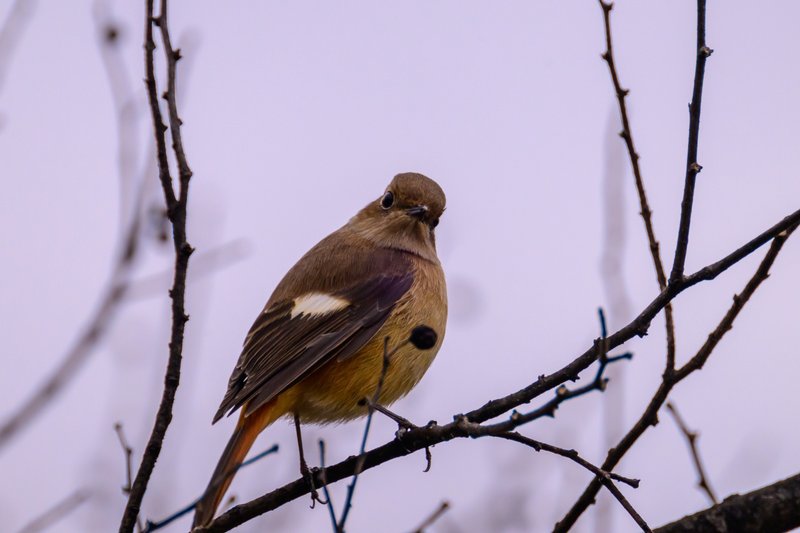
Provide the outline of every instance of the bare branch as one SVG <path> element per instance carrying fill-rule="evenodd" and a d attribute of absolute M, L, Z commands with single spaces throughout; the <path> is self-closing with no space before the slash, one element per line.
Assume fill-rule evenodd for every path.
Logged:
<path fill-rule="evenodd" d="M 125 457 L 126 471 L 126 482 L 121 491 L 125 494 L 129 494 L 131 489 L 132 479 L 132 471 L 131 462 L 132 450 L 125 437 L 123 428 L 121 423 L 118 422 L 113 425 Z"/>
<path fill-rule="evenodd" d="M 541 376 L 537 381 L 518 391 L 499 399 L 490 401 L 479 408 L 464 415 L 458 415 L 453 422 L 442 426 L 435 424 L 414 428 L 400 434 L 393 440 L 365 454 L 363 470 L 367 470 L 389 461 L 439 443 L 468 436 L 462 426 L 462 420 L 480 423 L 496 417 L 530 401 L 570 379 L 574 379 L 597 358 L 597 349 L 594 345 L 563 368 L 547 376 Z M 672 285 L 660 294 L 630 323 L 607 338 L 609 349 L 613 349 L 637 334 L 646 332 L 650 320 L 670 301 L 689 287 L 706 280 L 714 278 L 751 253 L 766 242 L 780 235 L 774 242 L 765 260 L 773 261 L 779 250 L 774 248 L 779 241 L 781 245 L 789 234 L 783 232 L 800 224 L 800 209 L 785 218 L 727 256 Z M 197 532 L 216 532 L 227 531 L 255 517 L 270 511 L 307 493 L 308 487 L 304 479 L 298 479 L 251 501 L 237 505 Z M 316 480 L 332 483 L 350 476 L 354 473 L 357 459 L 353 457 L 316 472 Z M 614 470 L 603 465 L 604 470 Z M 666 399 L 665 395 L 658 405 Z"/>
<path fill-rule="evenodd" d="M 702 95 L 706 61 L 713 51 L 706 46 L 706 0 L 697 0 L 697 41 L 695 71 L 692 98 L 689 108 L 690 117 L 687 152 L 686 172 L 684 189 L 676 248 L 670 279 L 670 283 L 675 282 L 683 276 L 688 243 L 696 177 L 702 168 L 697 162 Z"/>
<path fill-rule="evenodd" d="M 662 292 L 666 287 L 667 281 L 659 246 L 654 230 L 652 220 L 652 212 L 649 206 L 639 163 L 640 157 L 635 148 L 634 141 L 627 110 L 626 100 L 629 90 L 622 88 L 614 59 L 610 21 L 610 14 L 614 4 L 598 0 L 603 12 L 606 44 L 606 51 L 601 55 L 609 69 L 618 103 L 623 130 L 619 133 L 625 142 L 634 176 L 640 204 L 640 213 L 644 222 L 653 264 L 656 272 L 659 288 Z M 675 350 L 675 332 L 672 306 L 668 303 L 664 309 L 665 313 L 667 348 L 667 365 L 668 371 L 674 370 Z"/>
<path fill-rule="evenodd" d="M 717 504 L 718 501 L 711 487 L 700 456 L 697 444 L 698 433 L 690 430 L 683 420 L 676 407 L 671 402 L 667 402 L 666 406 L 673 417 L 680 430 L 687 441 L 698 476 L 698 486 L 705 492 L 712 504 Z"/>
<path fill-rule="evenodd" d="M 167 0 L 162 0 L 158 20 L 153 19 L 153 0 L 146 0 L 145 37 L 145 67 L 147 75 L 146 82 L 154 127 L 158 154 L 159 174 L 172 227 L 175 253 L 175 268 L 173 284 L 170 294 L 172 301 L 172 322 L 168 361 L 164 382 L 164 390 L 153 427 L 120 524 L 120 533 L 131 533 L 139 515 L 142 500 L 163 444 L 163 440 L 172 418 L 172 408 L 180 379 L 185 324 L 188 320 L 185 310 L 185 291 L 189 258 L 193 250 L 186 239 L 186 218 L 189 182 L 192 175 L 187 163 L 180 136 L 181 121 L 178 116 L 175 89 L 176 65 L 181 55 L 172 49 L 169 37 Z M 166 97 L 168 104 L 173 147 L 179 165 L 180 181 L 179 195 L 176 200 L 166 153 L 165 129 L 158 102 L 155 78 L 153 24 L 159 25 L 168 68 L 168 75 Z"/>
<path fill-rule="evenodd" d="M 113 426 L 116 433 L 125 458 L 126 474 L 126 482 L 122 489 L 122 493 L 126 496 L 130 494 L 132 482 L 132 455 L 133 451 L 128 442 L 125 436 L 123 428 L 121 423 L 118 422 Z M 136 525 L 137 531 L 142 532 L 144 529 L 140 517 L 137 517 L 137 521 Z"/>
<path fill-rule="evenodd" d="M 621 482 L 633 488 L 638 488 L 641 480 L 626 477 L 613 473 L 605 471 L 582 458 L 575 449 L 569 450 L 552 445 L 526 437 L 517 432 L 502 432 L 496 433 L 491 431 L 487 432 L 481 431 L 479 436 L 489 435 L 517 442 L 533 448 L 537 452 L 544 451 L 567 458 L 578 464 L 596 475 L 607 479 Z"/>
<path fill-rule="evenodd" d="M 643 531 L 650 532 L 650 528 L 613 483 L 614 480 L 623 482 L 634 488 L 638 488 L 640 480 L 627 478 L 601 469 L 585 460 L 574 450 L 567 450 L 532 439 L 515 432 L 507 432 L 495 435 L 495 436 L 524 444 L 532 448 L 536 451 L 546 451 L 570 459 L 597 476 L 637 523 Z"/>
<path fill-rule="evenodd" d="M 757 531 L 761 533 L 784 532 L 800 527 L 800 473 L 791 477 L 747 494 L 730 496 L 719 504 L 656 529 L 656 533 L 721 533 Z"/>
<path fill-rule="evenodd" d="M 185 220 L 187 198 L 189 189 L 188 185 L 193 173 L 188 164 L 183 146 L 181 130 L 182 121 L 179 117 L 177 106 L 176 77 L 177 62 L 182 58 L 180 49 L 173 49 L 168 26 L 168 0 L 161 0 L 161 8 L 159 18 L 154 23 L 159 27 L 167 62 L 167 89 L 163 96 L 168 105 L 169 127 L 173 142 L 172 146 L 177 160 L 179 172 L 180 188 L 178 203 L 182 208 L 180 213 L 175 213 L 176 216 L 182 216 Z M 175 231 L 175 220 L 173 220 L 173 231 Z M 180 245 L 175 242 L 177 251 Z"/>
<path fill-rule="evenodd" d="M 629 323 L 608 337 L 607 344 L 608 350 L 612 350 L 635 336 L 642 336 L 646 334 L 652 319 L 670 302 L 685 290 L 699 283 L 713 279 L 783 232 L 795 228 L 800 222 L 800 208 L 726 256 L 675 283 L 671 284 L 655 298 Z M 493 418 L 532 400 L 542 394 L 568 381 L 577 379 L 579 374 L 594 362 L 597 357 L 596 340 L 595 344 L 563 368 L 551 374 L 540 376 L 537 381 L 518 391 L 499 399 L 489 401 L 481 407 L 465 415 L 471 420 L 480 422 Z"/>
<path fill-rule="evenodd" d="M 609 451 L 602 468 L 607 471 L 612 470 L 647 429 L 658 422 L 657 414 L 674 386 L 693 372 L 700 369 L 726 332 L 730 330 L 736 317 L 760 285 L 768 276 L 770 268 L 792 230 L 779 233 L 775 238 L 756 271 L 748 282 L 740 295 L 735 295 L 733 304 L 703 345 L 685 366 L 670 375 L 665 374 L 659 387 L 644 412 L 636 423 L 614 448 Z M 555 527 L 554 532 L 566 532 L 572 527 L 583 512 L 593 503 L 602 483 L 596 477 L 586 489 L 564 518 Z"/>

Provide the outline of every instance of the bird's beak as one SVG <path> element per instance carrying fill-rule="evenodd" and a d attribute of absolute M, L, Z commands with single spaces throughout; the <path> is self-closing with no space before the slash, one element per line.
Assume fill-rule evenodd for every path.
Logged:
<path fill-rule="evenodd" d="M 425 217 L 428 212 L 429 208 L 425 205 L 419 205 L 406 209 L 406 214 L 421 221 Z"/>

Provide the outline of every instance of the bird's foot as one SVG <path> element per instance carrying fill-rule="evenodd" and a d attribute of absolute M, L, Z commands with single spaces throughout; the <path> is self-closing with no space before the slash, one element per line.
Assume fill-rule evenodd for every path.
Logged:
<path fill-rule="evenodd" d="M 322 505 L 327 505 L 327 500 L 321 497 L 316 487 L 315 481 L 315 477 L 319 469 L 317 468 L 310 469 L 303 459 L 300 466 L 301 474 L 305 480 L 310 490 L 311 499 L 311 503 L 310 507 L 313 509 L 318 502 Z"/>

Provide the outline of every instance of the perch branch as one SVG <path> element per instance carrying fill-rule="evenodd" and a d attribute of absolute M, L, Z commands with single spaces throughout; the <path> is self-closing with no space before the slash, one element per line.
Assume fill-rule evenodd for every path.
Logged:
<path fill-rule="evenodd" d="M 522 389 L 497 400 L 493 400 L 445 425 L 431 424 L 402 432 L 401 436 L 383 445 L 366 452 L 363 470 L 367 470 L 389 461 L 402 457 L 436 444 L 468 436 L 459 426 L 459 420 L 465 419 L 471 422 L 481 423 L 496 417 L 553 389 L 568 380 L 576 378 L 578 373 L 587 368 L 598 356 L 594 345 L 583 354 L 559 370 L 547 376 L 541 376 L 537 381 Z M 650 321 L 663 307 L 666 303 L 688 288 L 703 281 L 713 279 L 761 246 L 783 232 L 800 224 L 800 210 L 798 210 L 720 260 L 701 269 L 663 291 L 631 322 L 607 338 L 609 349 L 613 349 L 638 334 L 645 332 Z M 255 517 L 275 509 L 308 493 L 307 482 L 301 478 L 248 502 L 239 504 L 218 517 L 205 528 L 198 528 L 197 533 L 227 531 Z M 353 475 L 358 458 L 351 457 L 339 463 L 316 472 L 317 480 L 332 483 Z M 773 260 L 778 251 L 773 244 L 768 255 Z M 614 470 L 603 466 L 604 471 Z M 785 240 L 786 234 L 779 241 Z"/>

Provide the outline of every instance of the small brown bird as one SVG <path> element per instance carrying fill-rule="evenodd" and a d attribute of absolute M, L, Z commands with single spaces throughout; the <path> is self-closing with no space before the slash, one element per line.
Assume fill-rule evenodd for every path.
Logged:
<path fill-rule="evenodd" d="M 362 400 L 374 396 L 382 373 L 385 340 L 400 347 L 391 357 L 378 401 L 385 406 L 406 395 L 421 379 L 441 346 L 445 331 L 447 311 L 445 279 L 435 248 L 435 229 L 445 208 L 445 195 L 437 183 L 421 174 L 407 173 L 396 175 L 382 196 L 365 207 L 346 224 L 313 247 L 285 274 L 247 335 L 242 352 L 230 378 L 227 392 L 212 422 L 241 408 L 239 421 L 195 510 L 194 527 L 209 524 L 237 469 L 260 432 L 281 417 L 293 417 L 296 422 L 328 423 L 353 419 L 368 414 Z M 402 342 L 420 324 L 433 329 L 435 342 L 431 348 Z"/>

